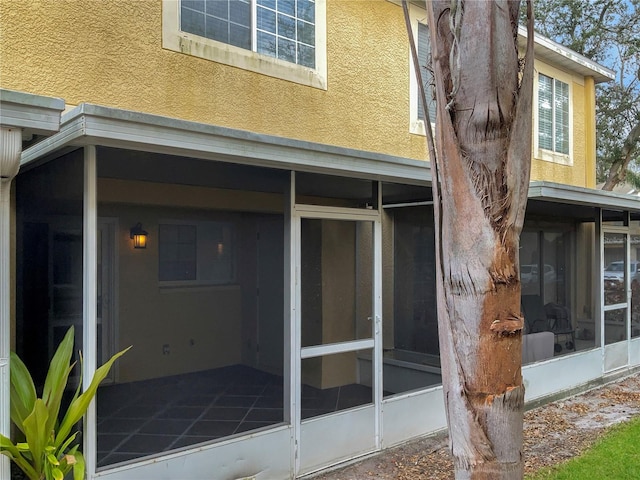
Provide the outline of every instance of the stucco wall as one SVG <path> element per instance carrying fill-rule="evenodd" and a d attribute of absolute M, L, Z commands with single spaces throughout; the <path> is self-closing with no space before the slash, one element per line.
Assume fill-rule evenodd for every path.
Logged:
<path fill-rule="evenodd" d="M 0 29 L 1 87 L 64 98 L 69 106 L 87 102 L 269 134 L 418 159 L 427 158 L 424 136 L 409 133 L 409 55 L 402 9 L 388 0 L 327 0 L 327 40 L 328 89 L 324 90 L 270 77 L 162 48 L 162 0 L 111 0 L 107 2 L 72 0 L 41 0 L 35 1 L 3 0 L 0 4 Z M 586 185 L 584 150 L 584 94 L 582 86 L 574 83 L 574 163 L 571 167 L 534 160 L 531 177 L 576 185 Z"/>
<path fill-rule="evenodd" d="M 296 84 L 162 49 L 162 0 L 113 0 L 101 2 L 43 0 L 35 2 L 7 1 L 0 2 L 0 28 L 3 32 L 0 53 L 2 59 L 2 87 L 66 98 L 67 105 L 88 102 L 305 140 L 424 159 L 424 138 L 408 134 L 409 108 L 408 48 L 401 8 L 385 0 L 361 1 L 329 0 L 327 4 L 328 46 L 328 90 L 324 90 Z"/>

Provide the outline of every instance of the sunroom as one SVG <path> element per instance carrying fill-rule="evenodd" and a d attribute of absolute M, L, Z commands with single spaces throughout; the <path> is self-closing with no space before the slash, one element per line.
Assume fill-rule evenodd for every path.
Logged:
<path fill-rule="evenodd" d="M 55 346 L 70 326 L 75 326 L 77 346 L 85 357 L 85 378 L 115 352 L 132 345 L 102 386 L 84 424 L 83 438 L 89 478 L 131 479 L 192 478 L 285 478 L 299 476 L 445 428 L 435 310 L 434 225 L 429 163 L 84 104 L 64 115 L 60 132 L 26 150 L 15 183 L 15 348 L 41 383 Z M 520 253 L 527 332 L 523 357 L 528 401 L 542 401 L 548 396 L 628 371 L 640 362 L 630 268 L 637 257 L 640 203 L 635 198 L 546 183 L 533 183 Z M 605 266 L 623 262 L 619 282 L 605 281 Z"/>

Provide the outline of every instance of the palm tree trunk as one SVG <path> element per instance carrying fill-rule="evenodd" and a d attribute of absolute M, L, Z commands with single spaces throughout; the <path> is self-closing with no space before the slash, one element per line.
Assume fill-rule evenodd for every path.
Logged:
<path fill-rule="evenodd" d="M 517 33 L 519 1 L 472 1 L 427 1 L 431 39 L 437 106 L 435 145 L 437 152 L 434 167 L 434 198 L 436 225 L 437 296 L 441 359 L 451 447 L 457 479 L 515 479 L 523 476 L 522 433 L 524 394 L 521 371 L 521 349 L 523 320 L 520 309 L 519 238 L 523 223 L 527 197 L 531 156 L 533 57 L 532 10 L 528 1 L 529 31 L 524 68 L 518 58 Z"/>

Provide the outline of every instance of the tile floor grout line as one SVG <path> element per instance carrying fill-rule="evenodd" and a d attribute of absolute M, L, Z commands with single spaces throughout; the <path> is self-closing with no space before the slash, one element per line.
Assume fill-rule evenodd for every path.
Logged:
<path fill-rule="evenodd" d="M 127 441 L 137 434 L 143 434 L 140 429 L 154 420 L 161 420 L 157 417 L 169 408 L 175 400 L 175 399 L 164 405 L 154 415 L 142 420 L 146 420 L 136 429 L 129 433 L 125 433 L 126 437 L 121 440 L 102 460 L 106 460 L 107 458 L 115 453 L 128 454 L 136 454 L 139 452 L 134 452 L 118 451 L 119 448 Z M 136 406 L 138 402 L 134 400 L 127 405 L 117 410 L 118 412 L 129 406 Z M 96 428 L 96 436 L 100 435 Z M 127 420 L 132 420 L 137 418 L 131 418 Z M 147 455 L 144 454 L 140 457 L 147 456 Z M 101 460 L 97 459 L 97 464 Z M 136 400 L 140 398 L 139 394 Z M 113 415 L 109 416 L 113 418 Z"/>
<path fill-rule="evenodd" d="M 209 404 L 210 405 L 205 406 L 199 416 L 194 419 L 184 430 L 182 434 L 177 437 L 164 451 L 171 450 L 174 445 L 183 438 L 190 429 L 194 427 L 197 423 L 203 419 L 204 415 L 211 410 L 212 406 L 223 396 L 227 389 L 223 389 L 223 391 L 215 395 L 213 399 Z"/>
<path fill-rule="evenodd" d="M 267 382 L 263 388 L 260 394 L 256 396 L 254 401 L 244 416 L 239 422 L 233 433 L 234 434 L 238 433 L 237 431 L 240 426 L 245 420 L 246 418 L 254 407 L 255 405 L 262 396 L 264 393 L 269 383 Z"/>

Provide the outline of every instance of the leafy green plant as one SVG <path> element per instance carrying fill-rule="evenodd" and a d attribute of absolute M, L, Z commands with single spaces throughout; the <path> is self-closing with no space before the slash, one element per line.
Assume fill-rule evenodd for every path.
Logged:
<path fill-rule="evenodd" d="M 60 410 L 68 378 L 75 365 L 71 362 L 74 340 L 74 328 L 71 327 L 60 344 L 49 366 L 41 398 L 37 397 L 35 386 L 31 376 L 25 365 L 15 353 L 11 352 L 10 365 L 10 412 L 11 420 L 24 436 L 25 441 L 14 443 L 7 437 L 0 435 L 0 452 L 10 458 L 24 473 L 31 480 L 62 480 L 72 469 L 74 480 L 83 480 L 85 473 L 85 461 L 76 441 L 79 431 L 72 432 L 73 428 L 85 414 L 101 382 L 105 378 L 116 359 L 123 355 L 130 347 L 116 354 L 96 371 L 88 388 L 83 393 L 79 384 L 68 407 L 62 415 Z"/>

